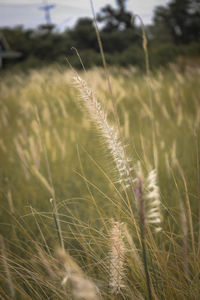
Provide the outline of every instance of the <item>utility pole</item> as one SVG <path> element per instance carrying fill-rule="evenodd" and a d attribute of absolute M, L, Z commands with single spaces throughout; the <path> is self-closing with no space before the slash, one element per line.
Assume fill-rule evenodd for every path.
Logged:
<path fill-rule="evenodd" d="M 44 10 L 45 14 L 45 17 L 47 25 L 50 25 L 51 24 L 51 20 L 50 11 L 51 9 L 55 8 L 56 5 L 52 4 L 48 4 L 47 0 L 46 2 L 45 0 L 43 4 L 40 8 L 39 6 L 39 9 Z"/>

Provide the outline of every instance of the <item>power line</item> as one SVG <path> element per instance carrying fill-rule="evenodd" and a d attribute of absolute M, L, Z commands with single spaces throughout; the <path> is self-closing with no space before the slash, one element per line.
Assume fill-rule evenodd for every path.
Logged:
<path fill-rule="evenodd" d="M 45 14 L 45 19 L 47 24 L 51 24 L 51 19 L 50 10 L 51 10 L 57 6 L 54 4 L 48 4 L 47 0 L 46 2 L 45 0 L 44 3 L 41 7 L 39 7 L 40 10 L 44 10 Z"/>

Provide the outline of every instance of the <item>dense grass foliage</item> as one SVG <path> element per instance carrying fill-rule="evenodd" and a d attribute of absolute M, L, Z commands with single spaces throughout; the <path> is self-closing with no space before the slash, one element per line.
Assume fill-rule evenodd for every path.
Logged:
<path fill-rule="evenodd" d="M 119 138 L 130 160 L 129 165 L 133 173 L 130 185 L 135 189 L 135 193 L 120 180 L 113 155 L 107 146 L 107 142 L 95 120 L 85 109 L 80 89 L 74 82 L 74 71 L 52 68 L 46 68 L 40 71 L 32 71 L 28 74 L 9 74 L 1 81 L 0 124 L 0 157 L 1 255 L 0 296 L 6 299 L 145 299 L 149 297 L 147 272 L 150 278 L 151 298 L 156 299 L 199 299 L 199 212 L 200 208 L 199 149 L 200 101 L 199 95 L 200 75 L 199 69 L 187 69 L 183 75 L 174 66 L 171 70 L 158 72 L 150 77 L 137 73 L 134 69 L 111 69 L 112 98 L 102 69 L 94 69 L 80 75 L 94 92 L 108 121 L 119 134 Z M 142 195 L 147 193 L 147 199 L 151 200 L 149 182 L 152 178 L 151 170 L 156 170 L 158 175 L 157 182 L 153 182 L 153 190 L 159 191 L 161 231 L 156 232 L 153 222 L 148 222 L 150 212 L 146 212 L 146 223 L 141 229 L 140 218 L 141 207 L 137 184 L 139 178 L 144 188 Z M 143 258 L 144 250 L 141 246 L 145 241 L 148 269 L 144 268 Z M 113 114 L 113 103 L 119 117 L 119 124 Z M 141 232 L 144 228 L 145 234 L 142 238 Z M 66 250 L 55 250 L 60 246 Z"/>

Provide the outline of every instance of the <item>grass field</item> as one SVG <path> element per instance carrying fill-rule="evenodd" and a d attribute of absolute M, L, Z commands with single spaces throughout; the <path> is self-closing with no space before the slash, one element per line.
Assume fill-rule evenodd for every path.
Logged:
<path fill-rule="evenodd" d="M 110 77 L 112 90 L 110 92 L 103 69 L 94 69 L 78 75 L 72 71 L 62 69 L 48 68 L 38 71 L 32 71 L 28 74 L 9 74 L 1 80 L 0 123 L 0 157 L 1 237 L 0 294 L 3 299 L 186 299 L 199 299 L 200 211 L 199 137 L 200 118 L 200 69 L 189 69 L 180 73 L 175 66 L 169 70 L 158 71 L 148 77 L 132 69 L 122 70 L 112 68 Z"/>

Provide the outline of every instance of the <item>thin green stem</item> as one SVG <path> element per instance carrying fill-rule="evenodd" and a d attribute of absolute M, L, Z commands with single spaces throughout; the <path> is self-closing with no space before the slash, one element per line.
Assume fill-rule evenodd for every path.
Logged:
<path fill-rule="evenodd" d="M 57 217 L 57 210 L 56 205 L 53 198 L 51 198 L 50 201 L 51 204 L 53 209 L 53 212 L 52 212 L 56 228 L 57 233 L 60 246 L 60 247 L 64 249 L 63 239 L 62 239 L 59 223 L 59 221 Z"/>
<path fill-rule="evenodd" d="M 153 299 L 152 296 L 150 280 L 149 272 L 148 268 L 147 259 L 146 247 L 145 238 L 145 226 L 142 222 L 141 220 L 140 224 L 141 234 L 142 250 L 143 260 L 145 272 L 146 279 L 148 292 L 148 296 L 149 300 L 152 300 Z"/>

